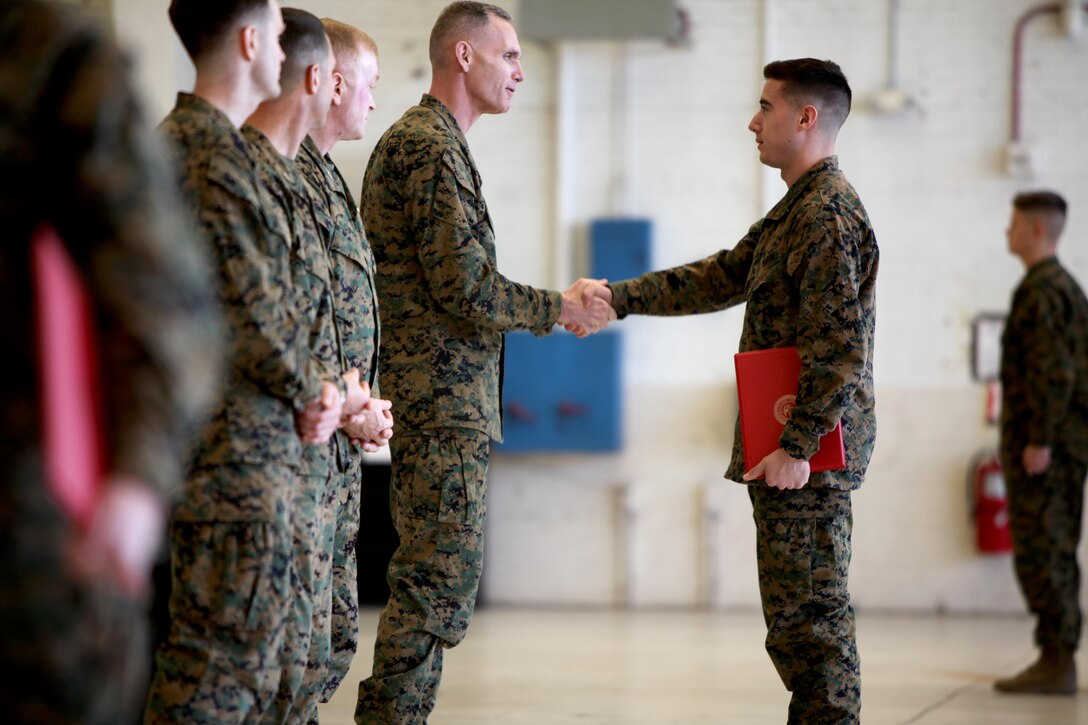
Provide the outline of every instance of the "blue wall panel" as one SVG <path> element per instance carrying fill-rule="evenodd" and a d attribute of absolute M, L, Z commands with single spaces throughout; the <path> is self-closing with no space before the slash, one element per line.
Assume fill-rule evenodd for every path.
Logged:
<path fill-rule="evenodd" d="M 590 253 L 590 266 L 589 275 L 594 278 L 604 278 L 610 281 L 616 281 L 636 277 L 649 270 L 651 261 L 652 223 L 647 219 L 623 218 L 599 219 L 591 222 L 589 239 Z"/>
<path fill-rule="evenodd" d="M 507 452 L 598 452 L 619 450 L 622 444 L 621 423 L 621 335 L 607 331 L 580 340 L 562 331 L 540 339 L 525 331 L 507 334 L 504 398 L 504 443 L 495 449 Z"/>

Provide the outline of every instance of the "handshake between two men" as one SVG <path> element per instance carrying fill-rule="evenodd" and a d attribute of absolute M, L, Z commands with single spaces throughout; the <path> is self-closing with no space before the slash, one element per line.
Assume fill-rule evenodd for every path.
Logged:
<path fill-rule="evenodd" d="M 612 292 L 605 279 L 580 278 L 562 294 L 562 309 L 558 322 L 568 331 L 581 338 L 605 329 L 609 322 L 616 320 L 617 316 L 611 305 L 612 299 Z"/>
<path fill-rule="evenodd" d="M 342 428 L 356 446 L 370 452 L 388 444 L 393 432 L 393 420 L 390 401 L 371 397 L 369 387 L 365 382 L 360 384 L 357 370 L 353 369 L 342 376 L 347 394 L 342 399 L 337 385 L 328 381 L 322 382 L 321 395 L 296 412 L 296 428 L 303 443 L 317 444 L 326 441 L 337 428 Z M 604 279 L 581 278 L 562 293 L 562 309 L 557 322 L 580 339 L 604 329 L 618 317 L 611 306 L 612 292 Z"/>

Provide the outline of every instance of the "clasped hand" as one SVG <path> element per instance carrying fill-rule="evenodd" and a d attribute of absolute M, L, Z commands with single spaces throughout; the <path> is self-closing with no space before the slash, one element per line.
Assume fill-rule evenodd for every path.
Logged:
<path fill-rule="evenodd" d="M 329 381 L 322 381 L 319 396 L 307 402 L 303 408 L 295 413 L 296 430 L 301 442 L 308 444 L 317 444 L 326 442 L 338 427 L 350 421 L 351 417 L 361 413 L 370 398 L 370 388 L 368 384 L 359 382 L 359 371 L 354 368 L 341 376 L 345 386 L 345 394 L 342 400 L 337 384 Z"/>
<path fill-rule="evenodd" d="M 387 445 L 393 434 L 394 421 L 392 413 L 392 401 L 377 398 L 371 398 L 360 413 L 354 416 L 342 426 L 343 431 L 347 434 L 353 445 L 367 452 L 372 453 Z"/>
<path fill-rule="evenodd" d="M 599 280 L 584 278 L 578 280 L 562 294 L 563 306 L 558 322 L 568 331 L 582 338 L 606 328 L 609 322 L 617 319 L 617 315 L 611 305 L 612 299 L 612 291 L 607 285 L 607 280 Z"/>

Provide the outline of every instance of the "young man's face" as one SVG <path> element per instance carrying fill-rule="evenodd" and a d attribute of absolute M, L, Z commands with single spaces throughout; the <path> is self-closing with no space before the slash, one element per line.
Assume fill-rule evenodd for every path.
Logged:
<path fill-rule="evenodd" d="M 279 39 L 285 29 L 278 0 L 269 0 L 269 12 L 263 15 L 261 21 L 257 23 L 257 56 L 254 69 L 258 86 L 264 95 L 264 100 L 269 100 L 280 96 L 280 76 L 282 64 L 286 57 L 280 45 Z"/>
<path fill-rule="evenodd" d="M 1031 250 L 1035 242 L 1036 230 L 1036 220 L 1029 214 L 1014 208 L 1012 212 L 1010 223 L 1006 233 L 1009 251 L 1014 255 L 1022 257 L 1025 253 Z"/>
<path fill-rule="evenodd" d="M 752 119 L 748 127 L 755 135 L 761 163 L 769 167 L 781 169 L 787 165 L 794 152 L 799 129 L 800 109 L 796 108 L 796 104 L 783 94 L 783 81 L 770 79 L 765 82 L 759 103 L 760 107 Z"/>
<path fill-rule="evenodd" d="M 486 28 L 472 45 L 474 62 L 470 68 L 468 82 L 469 92 L 479 112 L 496 114 L 508 112 L 518 84 L 525 80 L 521 64 L 521 51 L 517 34 L 512 24 L 504 19 L 492 15 Z"/>

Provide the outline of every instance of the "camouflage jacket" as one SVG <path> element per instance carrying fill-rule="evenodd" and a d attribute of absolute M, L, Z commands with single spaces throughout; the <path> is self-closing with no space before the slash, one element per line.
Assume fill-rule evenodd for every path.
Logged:
<path fill-rule="evenodd" d="M 1002 338 L 1001 378 L 1003 397 L 1001 420 L 1002 448 L 1016 460 L 1027 444 L 1056 446 L 1080 460 L 1088 460 L 1088 301 L 1075 280 L 1054 257 L 1037 263 L 1030 268 L 1014 293 Z"/>
<path fill-rule="evenodd" d="M 368 382 L 377 396 L 377 386 L 380 327 L 374 277 L 375 271 L 374 257 L 364 234 L 358 209 L 338 169 L 329 157 L 321 154 L 312 140 L 308 136 L 295 162 L 309 184 L 314 199 L 316 216 L 332 270 L 337 325 L 347 368 L 358 368 L 361 381 Z"/>
<path fill-rule="evenodd" d="M 528 328 L 538 335 L 549 334 L 561 311 L 561 294 L 512 282 L 496 270 L 494 231 L 482 191 L 482 183 L 463 134 L 449 110 L 433 96 L 425 95 L 420 104 L 408 110 L 381 138 L 369 160 L 360 201 L 364 225 L 377 262 L 377 288 L 381 307 L 383 395 L 394 401 L 399 422 L 410 428 L 458 427 L 481 431 L 500 441 L 500 370 L 505 331 Z"/>
<path fill-rule="evenodd" d="M 818 440 L 842 419 L 847 469 L 811 474 L 810 487 L 852 490 L 862 483 L 876 437 L 872 360 L 875 323 L 875 285 L 879 255 L 876 240 L 862 203 L 837 166 L 837 157 L 829 157 L 813 167 L 794 183 L 780 202 L 744 236 L 732 250 L 723 250 L 701 261 L 613 284 L 615 310 L 621 317 L 630 314 L 675 315 L 711 312 L 747 301 L 740 352 L 796 345 L 803 362 L 795 408 L 779 442 L 795 458 L 809 458 L 818 448 Z M 727 478 L 740 481 L 746 469 L 759 462 L 744 462 L 738 419 Z"/>
<path fill-rule="evenodd" d="M 197 228 L 211 248 L 218 275 L 220 299 L 227 315 L 230 365 L 223 400 L 201 437 L 195 453 L 194 466 L 205 467 L 232 463 L 297 465 L 301 448 L 294 424 L 295 403 L 319 396 L 323 368 L 311 352 L 308 327 L 299 320 L 291 297 L 290 250 L 281 222 L 271 215 L 267 193 L 260 184 L 248 144 L 226 116 L 201 98 L 182 92 L 176 106 L 160 127 L 176 147 L 182 189 L 186 192 Z M 257 508 L 273 501 L 252 501 Z"/>
<path fill-rule="evenodd" d="M 132 475 L 164 492 L 177 485 L 191 437 L 214 396 L 214 384 L 221 372 L 222 339 L 209 262 L 185 218 L 158 140 L 145 131 L 145 121 L 128 68 L 104 29 L 66 7 L 29 0 L 6 0 L 0 4 L 0 226 L 5 241 L 0 247 L 0 324 L 4 363 L 0 452 L 7 470 L 40 470 L 26 461 L 38 455 L 41 429 L 34 305 L 29 250 L 33 232 L 46 225 L 55 227 L 84 282 L 95 314 L 108 464 L 113 471 Z M 5 475 L 0 490 L 11 483 Z"/>
<path fill-rule="evenodd" d="M 259 129 L 246 124 L 241 130 L 250 147 L 262 188 L 266 195 L 265 211 L 274 224 L 272 233 L 283 236 L 284 242 L 290 246 L 291 297 L 298 319 L 308 333 L 308 343 L 322 369 L 321 379 L 336 380 L 344 369 L 333 299 L 332 269 L 320 236 L 313 198 L 294 161 L 283 156 Z M 300 471 L 308 475 L 327 475 L 330 471 L 330 444 L 303 445 Z"/>

